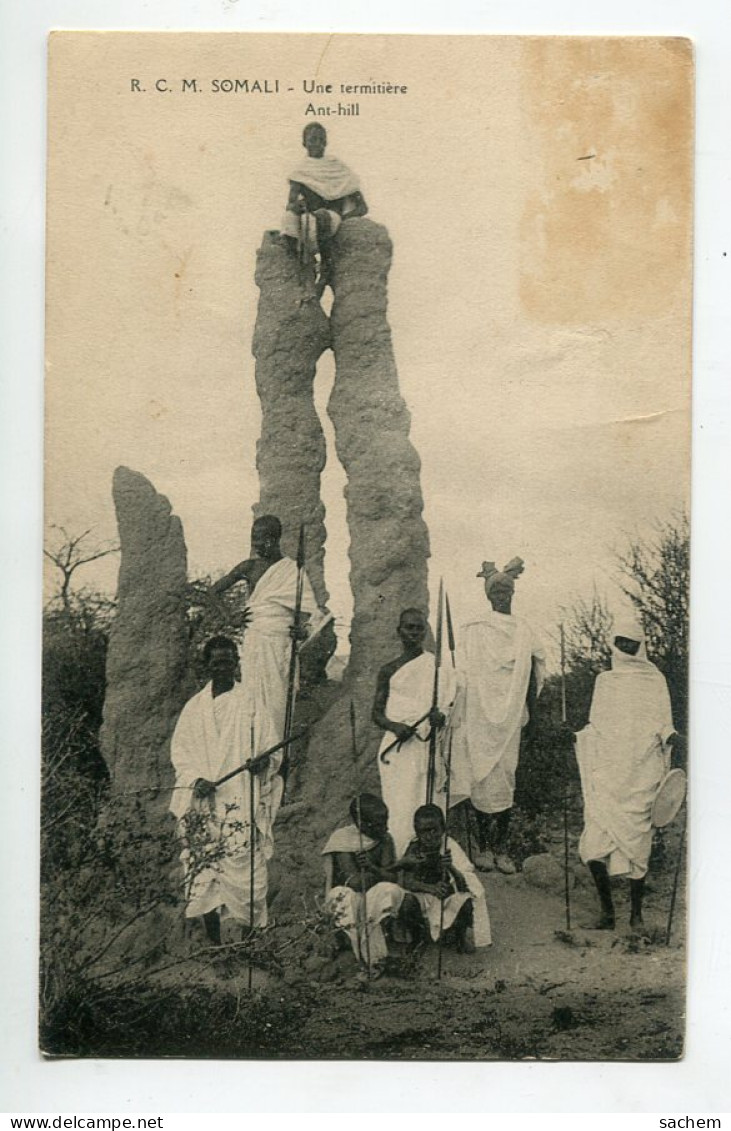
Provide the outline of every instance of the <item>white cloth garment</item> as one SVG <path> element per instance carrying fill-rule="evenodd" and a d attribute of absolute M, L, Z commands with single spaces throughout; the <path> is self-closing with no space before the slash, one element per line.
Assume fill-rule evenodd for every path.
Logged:
<path fill-rule="evenodd" d="M 336 201 L 360 191 L 360 183 L 358 178 L 344 163 L 334 156 L 325 155 L 319 159 L 306 155 L 300 159 L 299 165 L 289 174 L 289 181 L 304 185 L 327 201 Z"/>
<path fill-rule="evenodd" d="M 398 915 L 405 893 L 401 887 L 392 882 L 380 882 L 372 886 L 365 894 L 356 891 L 344 884 L 333 885 L 333 858 L 335 854 L 354 854 L 361 850 L 368 852 L 376 845 L 375 841 L 360 832 L 354 824 L 335 830 L 322 850 L 326 874 L 325 894 L 327 907 L 333 916 L 336 925 L 347 933 L 356 958 L 365 965 L 370 957 L 371 967 L 381 962 L 387 957 L 387 947 L 382 925 L 385 919 Z"/>
<path fill-rule="evenodd" d="M 308 213 L 298 214 L 290 210 L 286 210 L 283 216 L 280 229 L 282 234 L 297 239 L 309 255 L 320 251 L 315 213 Z M 330 209 L 326 210 L 330 220 L 330 238 L 334 237 L 338 230 L 342 221 L 340 214 Z"/>
<path fill-rule="evenodd" d="M 584 798 L 584 829 L 578 846 L 582 861 L 596 860 L 605 863 L 611 875 L 626 875 L 635 880 L 646 875 L 652 843 L 651 807 L 659 785 L 669 767 L 668 739 L 674 731 L 669 693 L 664 675 L 647 659 L 642 629 L 619 623 L 613 634 L 641 641 L 640 651 L 633 657 L 612 646 L 612 669 L 598 674 L 593 692 L 589 723 L 577 736 L 576 750 Z"/>
<path fill-rule="evenodd" d="M 387 957 L 388 951 L 382 925 L 386 918 L 397 916 L 405 895 L 404 890 L 395 883 L 379 882 L 373 886 L 364 894 L 341 884 L 331 888 L 327 897 L 327 906 L 333 915 L 336 926 L 347 933 L 356 958 L 366 965 L 368 957 L 372 966 L 379 964 Z"/>
<path fill-rule="evenodd" d="M 431 730 L 428 719 L 418 727 L 417 735 L 399 748 L 392 749 L 387 756 L 388 765 L 381 761 L 379 753 L 396 740 L 392 731 L 385 731 L 379 750 L 378 762 L 383 800 L 389 809 L 389 830 L 395 842 L 397 855 L 401 855 L 414 834 L 413 816 L 417 808 L 427 803 L 426 791 L 429 756 L 429 742 L 424 740 Z M 425 652 L 399 668 L 391 678 L 385 714 L 391 721 L 412 725 L 431 708 L 433 694 L 435 658 L 432 653 Z M 445 809 L 445 758 L 448 732 L 446 727 L 438 733 L 434 803 Z M 442 662 L 439 675 L 439 709 L 448 716 L 456 693 L 456 678 L 450 662 Z"/>
<path fill-rule="evenodd" d="M 516 615 L 498 613 L 491 609 L 483 619 L 463 625 L 458 647 L 462 688 L 455 716 L 453 744 L 451 803 L 456 804 L 468 797 L 479 811 L 497 814 L 512 807 L 522 727 L 529 721 L 526 701 L 532 667 L 535 662 L 539 693 L 542 686 L 545 669 L 545 653 L 529 625 Z"/>
<path fill-rule="evenodd" d="M 251 883 L 250 774 L 244 771 L 219 787 L 211 799 L 199 800 L 193 797 L 193 785 L 198 778 L 215 781 L 243 764 L 250 756 L 251 741 L 249 719 L 242 690 L 238 684 L 230 691 L 214 698 L 210 682 L 185 705 L 176 725 L 171 744 L 171 760 L 177 776 L 169 808 L 179 822 L 179 830 L 184 846 L 181 856 L 187 905 L 186 915 L 191 918 L 219 908 L 222 920 L 230 917 L 248 924 Z M 254 926 L 266 925 L 267 862 L 274 852 L 269 812 L 271 791 L 281 791 L 281 780 L 272 767 L 254 779 Z"/>
<path fill-rule="evenodd" d="M 475 947 L 480 948 L 492 945 L 491 927 L 486 897 L 485 889 L 472 864 L 457 842 L 451 838 L 447 838 L 447 846 L 451 854 L 454 867 L 461 873 L 464 878 L 468 889 L 467 893 L 454 893 L 445 899 L 444 914 L 444 931 L 448 930 L 452 925 L 464 903 L 471 898 L 473 906 L 473 935 Z M 441 902 L 439 898 L 428 893 L 414 893 L 428 923 L 432 940 L 438 942 L 441 917 Z"/>
<path fill-rule="evenodd" d="M 290 634 L 295 610 L 297 582 L 297 564 L 292 559 L 285 557 L 269 567 L 256 584 L 247 606 L 251 614 L 251 620 L 245 632 L 241 656 L 242 688 L 247 725 L 253 727 L 254 749 L 258 755 L 284 739 L 288 676 L 292 643 Z M 331 617 L 319 610 L 310 581 L 304 573 L 301 612 L 309 615 L 307 644 Z M 273 824 L 281 800 L 282 778 L 277 778 L 278 785 L 273 786 L 267 798 L 269 822 Z M 271 763 L 274 771 L 279 770 L 284 754 L 273 755 Z"/>

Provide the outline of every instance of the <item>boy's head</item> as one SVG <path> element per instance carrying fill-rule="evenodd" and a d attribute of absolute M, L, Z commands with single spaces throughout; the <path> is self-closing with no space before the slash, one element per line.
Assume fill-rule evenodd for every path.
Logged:
<path fill-rule="evenodd" d="M 443 814 L 439 807 L 433 804 L 426 804 L 417 809 L 413 817 L 414 828 L 418 842 L 424 848 L 432 851 L 439 848 L 445 832 L 445 822 Z"/>
<path fill-rule="evenodd" d="M 363 793 L 352 800 L 349 809 L 351 817 L 355 823 L 365 835 L 375 840 L 381 840 L 386 835 L 388 827 L 388 809 L 384 802 L 373 794 Z"/>

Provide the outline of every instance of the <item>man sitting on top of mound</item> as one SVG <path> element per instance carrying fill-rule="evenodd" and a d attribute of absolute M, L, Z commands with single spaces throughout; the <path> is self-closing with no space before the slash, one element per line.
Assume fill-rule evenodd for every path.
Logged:
<path fill-rule="evenodd" d="M 331 243 L 343 220 L 367 215 L 368 207 L 361 192 L 358 177 L 338 158 L 325 155 L 328 134 L 320 123 L 310 123 L 303 130 L 303 145 L 308 153 L 289 175 L 290 191 L 281 228 L 281 234 L 286 245 L 306 265 L 311 264 L 319 252 L 320 260 L 315 296 L 320 299 L 326 286 L 330 284 L 332 272 Z"/>

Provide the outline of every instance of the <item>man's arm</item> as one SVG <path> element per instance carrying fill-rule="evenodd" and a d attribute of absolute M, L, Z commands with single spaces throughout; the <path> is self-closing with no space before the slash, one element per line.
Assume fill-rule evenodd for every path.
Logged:
<path fill-rule="evenodd" d="M 368 211 L 368 207 L 365 199 L 363 195 L 359 190 L 353 194 L 352 198 L 354 202 L 354 206 L 346 213 L 346 218 L 355 218 L 367 215 Z"/>
<path fill-rule="evenodd" d="M 211 591 L 216 594 L 224 592 L 230 588 L 236 583 L 242 580 L 250 581 L 250 572 L 253 560 L 249 559 L 238 564 L 227 574 L 216 582 L 211 587 Z"/>

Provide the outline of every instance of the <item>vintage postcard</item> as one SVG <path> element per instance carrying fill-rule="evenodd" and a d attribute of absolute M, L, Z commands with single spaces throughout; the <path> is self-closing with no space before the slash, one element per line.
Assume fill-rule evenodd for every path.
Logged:
<path fill-rule="evenodd" d="M 53 1056 L 480 1060 L 677 1060 L 684 1052 L 693 98 L 693 50 L 688 39 L 125 32 L 53 32 L 49 45 L 47 243 L 46 565 L 44 644 L 40 1049 Z"/>

